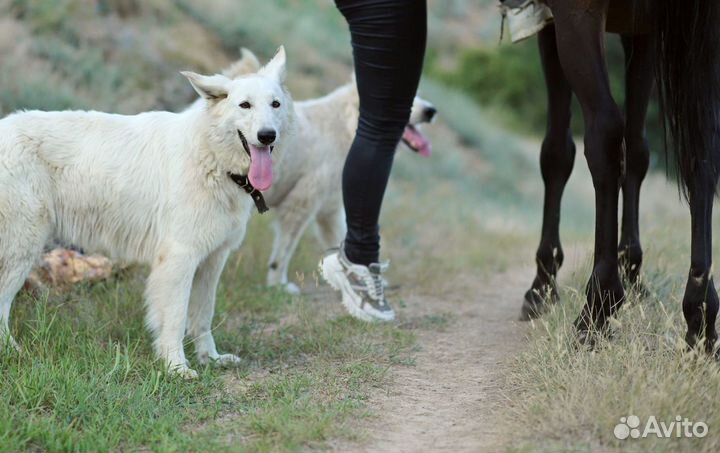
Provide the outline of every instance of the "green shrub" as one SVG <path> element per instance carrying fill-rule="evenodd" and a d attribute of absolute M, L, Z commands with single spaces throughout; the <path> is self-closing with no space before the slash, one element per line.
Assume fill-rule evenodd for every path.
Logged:
<path fill-rule="evenodd" d="M 10 3 L 10 14 L 15 17 L 31 25 L 34 32 L 39 35 L 48 34 L 64 39 L 73 41 L 77 41 L 77 35 L 67 19 L 75 13 L 75 9 L 79 7 L 87 7 L 71 0 L 12 0 Z"/>

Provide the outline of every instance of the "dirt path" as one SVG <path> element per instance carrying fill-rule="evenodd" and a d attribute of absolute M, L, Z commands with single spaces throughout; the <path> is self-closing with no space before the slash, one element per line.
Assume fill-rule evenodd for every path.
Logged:
<path fill-rule="evenodd" d="M 460 276 L 454 286 L 464 289 L 441 300 L 428 301 L 416 296 L 408 300 L 408 307 L 425 307 L 426 313 L 418 312 L 413 314 L 453 314 L 454 319 L 446 329 L 421 331 L 418 340 L 421 350 L 417 353 L 415 365 L 397 368 L 393 373 L 393 385 L 387 394 L 378 395 L 371 400 L 372 410 L 379 416 L 366 427 L 367 439 L 359 444 L 335 444 L 333 450 L 339 452 L 491 452 L 502 451 L 510 435 L 504 413 L 503 374 L 510 358 L 522 348 L 526 325 L 517 321 L 521 291 L 532 272 L 532 267 L 508 270 L 479 281 L 468 276 Z"/>
<path fill-rule="evenodd" d="M 360 443 L 337 443 L 332 446 L 334 452 L 353 453 L 492 452 L 505 452 L 516 428 L 506 409 L 507 375 L 510 359 L 523 348 L 528 324 L 517 321 L 522 295 L 534 272 L 531 261 L 525 258 L 520 264 L 482 279 L 467 275 L 458 276 L 452 287 L 459 289 L 442 300 L 424 300 L 420 297 L 409 297 L 408 306 L 413 308 L 413 316 L 452 313 L 454 320 L 443 330 L 420 330 L 418 341 L 421 350 L 417 352 L 415 365 L 394 368 L 392 385 L 386 394 L 376 395 L 370 402 L 373 414 L 378 414 L 364 428 L 367 437 Z M 584 246 L 568 246 L 565 276 L 584 259 L 588 248 Z"/>

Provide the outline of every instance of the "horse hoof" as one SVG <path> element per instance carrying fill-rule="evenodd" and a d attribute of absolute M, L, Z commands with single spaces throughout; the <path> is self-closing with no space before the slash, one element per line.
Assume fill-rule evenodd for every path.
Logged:
<path fill-rule="evenodd" d="M 520 314 L 518 320 L 524 322 L 531 321 L 529 320 L 535 319 L 541 316 L 544 310 L 542 305 L 538 305 L 532 302 L 525 299 L 522 304 Z"/>
<path fill-rule="evenodd" d="M 709 341 L 701 338 L 688 332 L 685 337 L 686 348 L 686 352 L 694 352 L 702 354 L 703 353 L 720 362 L 720 340 L 716 337 L 710 339 Z"/>
<path fill-rule="evenodd" d="M 542 297 L 535 289 L 530 289 L 525 294 L 519 317 L 519 321 L 525 322 L 539 317 L 547 311 L 548 305 L 557 303 L 559 298 L 554 291 L 549 293 L 548 297 Z"/>
<path fill-rule="evenodd" d="M 615 333 L 606 323 L 603 327 L 597 328 L 576 328 L 576 340 L 579 348 L 584 348 L 590 351 L 595 351 L 600 347 L 603 340 L 610 341 L 615 338 Z"/>

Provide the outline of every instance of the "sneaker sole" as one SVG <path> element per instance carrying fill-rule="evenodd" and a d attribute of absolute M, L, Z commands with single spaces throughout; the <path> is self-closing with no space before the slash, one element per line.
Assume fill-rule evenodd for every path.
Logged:
<path fill-rule="evenodd" d="M 342 304 L 350 315 L 360 320 L 367 322 L 376 322 L 378 321 L 387 322 L 395 320 L 395 315 L 392 311 L 387 314 L 380 313 L 375 310 L 369 312 L 362 309 L 351 297 L 346 295 L 353 293 L 347 279 L 338 276 L 343 272 L 341 267 L 335 266 L 326 259 L 323 258 L 319 264 L 319 271 L 324 280 L 334 289 L 340 292 L 342 296 L 341 299 Z"/>

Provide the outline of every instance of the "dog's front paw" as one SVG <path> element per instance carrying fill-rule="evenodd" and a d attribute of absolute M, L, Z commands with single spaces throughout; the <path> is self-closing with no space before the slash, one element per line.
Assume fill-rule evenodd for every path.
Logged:
<path fill-rule="evenodd" d="M 182 365 L 178 366 L 172 367 L 168 370 L 171 374 L 179 376 L 186 380 L 193 380 L 198 378 L 198 373 L 186 365 Z"/>
<path fill-rule="evenodd" d="M 221 354 L 216 358 L 212 360 L 212 365 L 219 367 L 238 367 L 241 363 L 241 358 L 236 355 L 232 354 Z"/>

